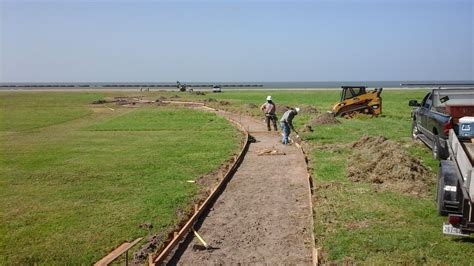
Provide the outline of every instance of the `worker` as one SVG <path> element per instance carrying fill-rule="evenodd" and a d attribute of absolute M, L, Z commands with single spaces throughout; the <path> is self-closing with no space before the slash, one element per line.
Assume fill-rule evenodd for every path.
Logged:
<path fill-rule="evenodd" d="M 291 130 L 295 131 L 298 137 L 298 132 L 295 130 L 292 122 L 294 117 L 299 113 L 300 109 L 301 108 L 296 107 L 292 108 L 284 113 L 280 121 L 283 134 L 282 144 L 287 144 L 290 143 L 288 139 L 291 132 Z"/>
<path fill-rule="evenodd" d="M 271 96 L 267 96 L 266 101 L 260 108 L 265 115 L 265 119 L 267 126 L 268 131 L 271 131 L 270 122 L 271 122 L 275 131 L 277 131 L 277 117 L 275 113 L 276 109 L 276 107 L 272 100 L 272 98 Z"/>

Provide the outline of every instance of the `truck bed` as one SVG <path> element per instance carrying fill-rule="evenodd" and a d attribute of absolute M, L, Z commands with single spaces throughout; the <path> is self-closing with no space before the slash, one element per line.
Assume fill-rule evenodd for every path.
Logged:
<path fill-rule="evenodd" d="M 455 132 L 451 129 L 449 133 L 448 145 L 450 149 L 450 154 L 457 164 L 461 175 L 463 180 L 463 185 L 467 190 L 470 196 L 471 202 L 474 202 L 474 166 L 474 144 L 470 142 L 461 142 L 458 138 Z"/>
<path fill-rule="evenodd" d="M 471 165 L 474 165 L 474 143 L 468 142 L 461 142 L 461 144 L 469 159 L 470 159 Z"/>

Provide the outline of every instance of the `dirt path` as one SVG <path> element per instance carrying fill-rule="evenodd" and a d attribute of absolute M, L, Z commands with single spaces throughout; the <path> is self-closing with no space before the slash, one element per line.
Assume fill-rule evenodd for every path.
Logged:
<path fill-rule="evenodd" d="M 198 264 L 234 264 L 238 263 L 293 264 L 312 264 L 312 254 L 314 245 L 312 234 L 312 216 L 306 166 L 303 154 L 295 145 L 287 146 L 280 144 L 280 135 L 274 132 L 269 133 L 261 122 L 245 116 L 219 111 L 221 115 L 239 122 L 246 127 L 257 142 L 251 144 L 249 150 L 237 172 L 229 183 L 197 230 L 200 235 L 216 250 L 196 250 L 195 245 L 202 244 L 195 238 L 190 236 L 181 247 L 169 264 L 193 265 Z M 273 155 L 259 156 L 259 152 L 267 149 L 278 150 L 286 155 Z"/>

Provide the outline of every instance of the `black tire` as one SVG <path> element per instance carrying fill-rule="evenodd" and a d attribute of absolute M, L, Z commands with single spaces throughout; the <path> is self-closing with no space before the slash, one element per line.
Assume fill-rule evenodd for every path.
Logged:
<path fill-rule="evenodd" d="M 441 142 L 440 138 L 436 135 L 435 134 L 433 144 L 432 153 L 433 159 L 438 160 L 446 160 L 449 156 L 447 149 L 443 149 L 441 146 L 440 142 Z"/>
<path fill-rule="evenodd" d="M 411 136 L 414 141 L 418 139 L 418 136 L 419 132 L 416 124 L 416 120 L 413 120 L 412 125 L 412 136 Z"/>
<path fill-rule="evenodd" d="M 444 207 L 443 200 L 444 202 L 444 192 L 445 194 L 444 187 L 444 180 L 442 176 L 441 175 L 441 171 L 439 171 L 438 174 L 438 178 L 437 197 L 437 209 L 438 215 L 443 216 L 447 216 L 448 214 L 448 213 Z"/>

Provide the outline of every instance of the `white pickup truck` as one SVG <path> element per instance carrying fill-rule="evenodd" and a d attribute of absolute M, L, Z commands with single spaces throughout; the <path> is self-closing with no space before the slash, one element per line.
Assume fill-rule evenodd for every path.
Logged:
<path fill-rule="evenodd" d="M 448 160 L 441 160 L 440 163 L 437 196 L 438 214 L 448 216 L 448 221 L 443 224 L 443 233 L 448 235 L 463 236 L 467 236 L 474 232 L 474 138 L 458 137 L 454 130 L 450 128 L 447 143 L 449 154 Z M 464 127 L 465 131 L 474 129 L 474 123 L 466 123 Z"/>

